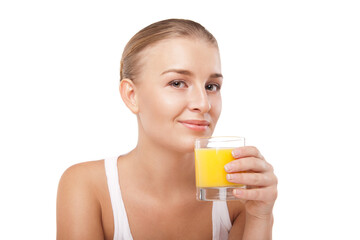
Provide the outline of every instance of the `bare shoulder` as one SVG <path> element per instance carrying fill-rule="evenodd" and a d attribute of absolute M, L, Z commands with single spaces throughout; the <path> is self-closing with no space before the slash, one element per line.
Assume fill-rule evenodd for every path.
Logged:
<path fill-rule="evenodd" d="M 65 171 L 61 177 L 59 184 L 58 195 L 62 191 L 69 191 L 74 190 L 84 192 L 84 191 L 93 192 L 94 195 L 97 195 L 98 187 L 102 188 L 101 184 L 105 179 L 104 160 L 99 160 L 95 161 L 92 161 L 80 163 L 71 166 L 67 169 Z"/>
<path fill-rule="evenodd" d="M 66 169 L 63 175 L 64 176 L 70 175 L 74 175 L 88 173 L 89 173 L 90 170 L 93 173 L 95 173 L 95 171 L 103 170 L 104 168 L 104 160 L 98 160 L 94 161 L 89 161 L 75 164 Z"/>
<path fill-rule="evenodd" d="M 58 188 L 57 205 L 57 239 L 103 239 L 103 232 L 101 224 L 101 212 L 100 199 L 101 193 L 98 189 L 102 189 L 103 182 L 106 181 L 103 160 L 93 161 L 76 164 L 68 168 L 63 174 L 60 180 Z"/>
<path fill-rule="evenodd" d="M 104 175 L 104 160 L 98 160 L 96 161 L 91 161 L 79 163 L 71 166 L 67 169 L 65 171 L 62 176 L 60 180 L 60 183 L 66 183 L 70 180 L 73 184 L 75 180 L 75 183 L 79 182 L 91 184 L 92 182 L 96 181 L 98 177 L 101 177 L 101 175 Z"/>

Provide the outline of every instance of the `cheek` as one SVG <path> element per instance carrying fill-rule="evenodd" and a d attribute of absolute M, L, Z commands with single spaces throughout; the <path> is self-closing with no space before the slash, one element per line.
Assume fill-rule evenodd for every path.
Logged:
<path fill-rule="evenodd" d="M 217 121 L 221 113 L 222 107 L 222 102 L 221 95 L 217 95 L 219 96 L 214 96 L 211 100 L 211 110 L 213 119 Z"/>
<path fill-rule="evenodd" d="M 177 117 L 177 115 L 181 113 L 183 104 L 183 98 L 179 98 L 172 94 L 167 94 L 162 91 L 154 91 L 149 94 L 142 94 L 140 99 L 139 104 L 140 109 L 139 114 L 144 120 L 152 120 L 154 124 L 171 120 Z"/>
<path fill-rule="evenodd" d="M 160 92 L 157 98 L 159 99 L 157 103 L 160 106 L 166 111 L 171 115 L 174 117 L 176 117 L 176 116 L 178 113 L 179 115 L 186 105 L 185 100 L 186 102 L 186 98 L 180 94 L 172 93 L 160 94 Z"/>

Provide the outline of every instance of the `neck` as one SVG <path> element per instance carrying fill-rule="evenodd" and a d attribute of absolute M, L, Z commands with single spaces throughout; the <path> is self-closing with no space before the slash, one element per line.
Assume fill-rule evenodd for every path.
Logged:
<path fill-rule="evenodd" d="M 180 198 L 184 196 L 184 193 L 195 192 L 195 180 L 194 157 L 194 153 L 192 152 L 183 153 L 172 150 L 164 146 L 157 144 L 153 141 L 142 136 L 139 141 L 135 149 L 130 154 L 135 176 L 139 186 L 145 191 L 151 191 L 152 196 L 164 197 L 165 194 L 167 198 Z"/>

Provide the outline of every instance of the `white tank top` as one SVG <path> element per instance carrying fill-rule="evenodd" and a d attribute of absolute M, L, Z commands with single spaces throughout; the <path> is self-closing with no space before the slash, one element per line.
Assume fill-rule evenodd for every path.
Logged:
<path fill-rule="evenodd" d="M 118 173 L 117 162 L 118 157 L 111 157 L 104 160 L 107 179 L 108 187 L 110 195 L 113 212 L 114 220 L 114 240 L 133 240 L 130 229 L 125 207 L 122 198 L 119 183 Z M 225 201 L 214 201 L 212 207 L 212 240 L 224 240 L 228 239 L 228 234 L 232 225 L 230 219 L 227 204 Z"/>

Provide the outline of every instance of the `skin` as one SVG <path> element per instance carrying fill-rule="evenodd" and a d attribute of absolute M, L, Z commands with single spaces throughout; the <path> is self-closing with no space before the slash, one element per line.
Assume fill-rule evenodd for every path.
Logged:
<path fill-rule="evenodd" d="M 120 86 L 120 94 L 127 107 L 138 117 L 138 144 L 132 151 L 118 158 L 119 181 L 133 239 L 212 239 L 211 202 L 201 202 L 196 200 L 193 147 L 195 138 L 212 135 L 221 111 L 221 96 L 220 91 L 222 80 L 219 52 L 216 47 L 201 39 L 176 38 L 161 41 L 141 52 L 141 70 L 134 80 L 122 79 Z M 110 198 L 108 192 L 103 160 L 76 164 L 66 170 L 59 183 L 57 206 L 57 239 L 113 239 L 113 230 L 114 226 Z M 255 147 L 243 147 L 234 150 L 233 154 L 236 159 L 226 167 L 230 181 L 248 185 L 252 188 L 243 190 L 239 193 L 234 193 L 241 201 L 228 202 L 229 214 L 233 225 L 228 239 L 270 239 L 273 219 L 272 210 L 277 194 L 277 180 L 270 165 Z M 198 127 L 188 124 L 187 120 L 206 120 L 208 124 L 202 127 Z M 237 173 L 245 170 L 249 173 Z"/>

